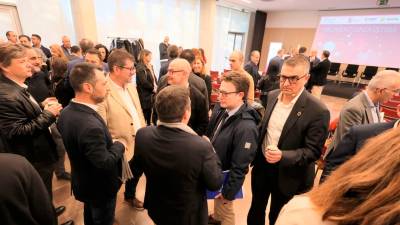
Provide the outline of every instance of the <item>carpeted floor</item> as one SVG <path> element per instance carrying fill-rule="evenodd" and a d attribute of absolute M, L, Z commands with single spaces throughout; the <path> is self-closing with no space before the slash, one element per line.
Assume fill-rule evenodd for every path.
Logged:
<path fill-rule="evenodd" d="M 343 98 L 349 99 L 353 97 L 357 91 L 358 92 L 361 91 L 363 87 L 361 85 L 358 87 L 354 86 L 353 87 L 351 83 L 340 83 L 342 84 L 335 83 L 332 81 L 328 81 L 323 90 L 322 94 L 325 95 Z"/>

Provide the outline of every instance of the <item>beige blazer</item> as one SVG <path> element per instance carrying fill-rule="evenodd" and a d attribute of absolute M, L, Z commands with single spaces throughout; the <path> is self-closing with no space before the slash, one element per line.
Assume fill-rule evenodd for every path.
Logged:
<path fill-rule="evenodd" d="M 108 76 L 108 93 L 104 101 L 99 104 L 98 111 L 100 115 L 105 121 L 113 139 L 120 139 L 124 140 L 127 144 L 127 150 L 125 153 L 128 161 L 132 158 L 134 151 L 134 142 L 135 136 L 137 131 L 134 129 L 132 117 L 129 110 L 116 89 L 111 83 L 111 80 Z M 140 123 L 142 127 L 146 126 L 140 102 L 136 88 L 133 84 L 128 84 L 127 88 L 135 106 L 140 119 Z"/>

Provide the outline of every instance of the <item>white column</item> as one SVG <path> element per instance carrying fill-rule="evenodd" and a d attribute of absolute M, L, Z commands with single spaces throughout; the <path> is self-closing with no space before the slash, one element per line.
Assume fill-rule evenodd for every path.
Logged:
<path fill-rule="evenodd" d="M 87 38 L 91 40 L 96 43 L 97 41 L 97 28 L 95 12 L 94 4 L 93 0 L 71 0 L 71 7 L 75 30 L 77 41 L 78 43 L 81 38 Z"/>
<path fill-rule="evenodd" d="M 213 49 L 214 31 L 216 20 L 216 1 L 214 0 L 201 0 L 200 3 L 200 14 L 199 41 L 199 46 L 204 49 L 206 58 L 207 59 L 206 70 L 209 71 L 213 60 Z"/>

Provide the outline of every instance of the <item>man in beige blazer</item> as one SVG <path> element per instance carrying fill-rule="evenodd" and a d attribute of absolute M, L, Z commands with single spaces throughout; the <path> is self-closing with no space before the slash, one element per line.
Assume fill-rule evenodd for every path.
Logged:
<path fill-rule="evenodd" d="M 108 59 L 108 63 L 110 71 L 109 77 L 107 77 L 108 93 L 104 101 L 99 105 L 98 112 L 104 120 L 111 134 L 113 139 L 121 140 L 127 142 L 127 148 L 125 153 L 126 159 L 130 160 L 133 156 L 134 144 L 135 137 L 137 130 L 145 126 L 145 121 L 136 88 L 131 82 L 132 77 L 135 73 L 134 59 L 132 55 L 126 51 L 117 49 L 112 52 Z M 136 187 L 141 175 L 132 171 L 134 177 L 126 182 L 125 187 L 125 200 L 129 202 L 137 209 L 143 209 L 143 203 L 135 198 Z"/>

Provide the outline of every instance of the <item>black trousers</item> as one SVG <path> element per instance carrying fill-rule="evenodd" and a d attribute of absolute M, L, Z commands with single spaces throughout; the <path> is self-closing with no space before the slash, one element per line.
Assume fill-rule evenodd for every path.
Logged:
<path fill-rule="evenodd" d="M 91 202 L 84 202 L 84 221 L 85 225 L 113 225 L 114 221 L 116 204 L 116 198 L 113 198 L 106 202 L 95 202 L 97 203 Z"/>
<path fill-rule="evenodd" d="M 55 168 L 55 164 L 48 164 L 36 163 L 32 163 L 33 167 L 36 169 L 43 181 L 50 197 L 51 200 L 52 198 L 52 181 L 53 175 Z"/>
<path fill-rule="evenodd" d="M 133 162 L 132 158 L 129 162 L 129 165 L 133 175 L 133 178 L 126 181 L 125 185 L 125 189 L 124 198 L 127 199 L 131 199 L 136 198 L 136 188 L 140 178 L 142 176 L 143 172 L 135 169 L 135 167 L 133 166 Z"/>
<path fill-rule="evenodd" d="M 151 120 L 152 108 L 148 108 L 150 109 L 142 109 L 146 123 L 147 123 L 147 126 L 150 126 L 151 124 Z"/>
<path fill-rule="evenodd" d="M 265 159 L 261 159 L 262 156 L 258 156 L 261 158 L 256 161 L 254 166 L 252 170 L 251 185 L 252 191 L 252 200 L 250 209 L 248 214 L 247 221 L 247 225 L 265 225 L 266 209 L 270 194 L 271 196 L 271 203 L 269 215 L 269 224 L 274 225 L 281 209 L 293 196 L 287 196 L 280 192 L 278 185 L 278 169 L 277 165 L 272 165 L 266 163 Z"/>

